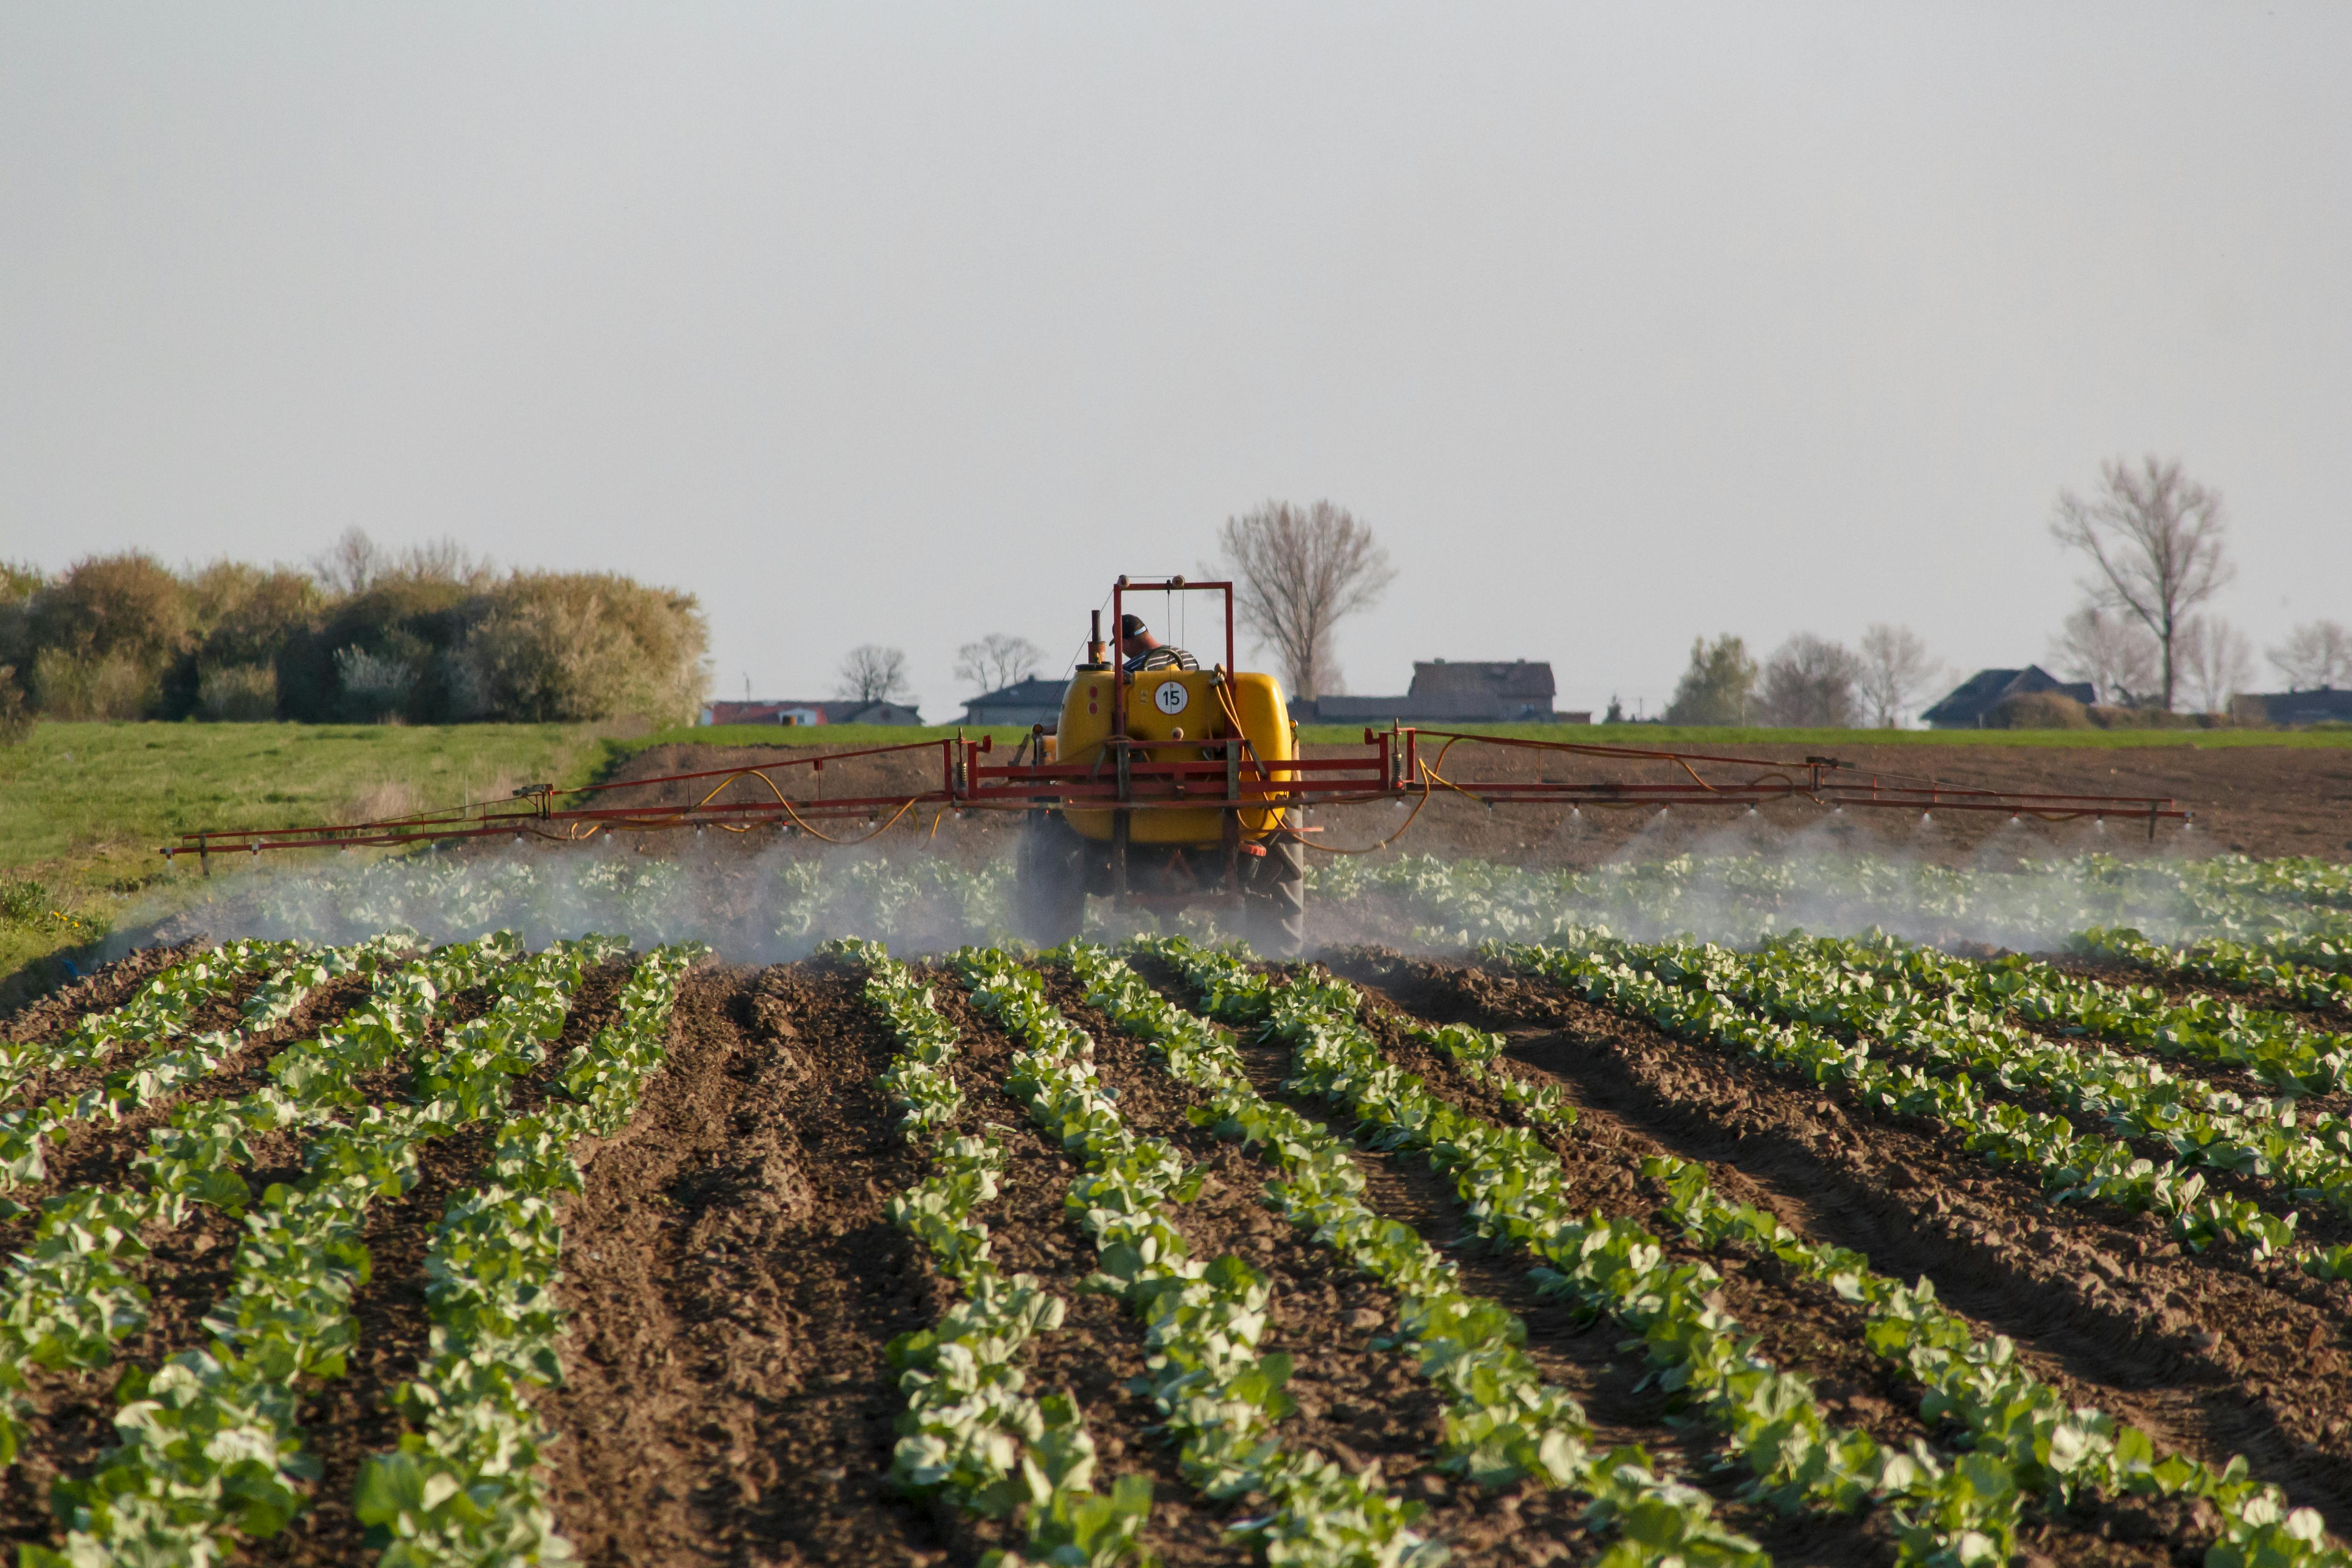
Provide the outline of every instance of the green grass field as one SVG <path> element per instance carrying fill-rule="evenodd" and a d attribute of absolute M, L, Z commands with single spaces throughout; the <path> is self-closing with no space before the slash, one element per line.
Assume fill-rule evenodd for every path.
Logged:
<path fill-rule="evenodd" d="M 611 743 L 584 726 L 481 725 L 439 728 L 270 724 L 44 723 L 22 745 L 0 751 L 0 1005 L 56 973 L 55 957 L 89 947 L 132 907 L 164 909 L 192 891 L 198 870 L 185 859 L 166 866 L 157 848 L 185 827 L 289 825 L 466 803 L 533 782 L 583 783 L 609 763 Z"/>

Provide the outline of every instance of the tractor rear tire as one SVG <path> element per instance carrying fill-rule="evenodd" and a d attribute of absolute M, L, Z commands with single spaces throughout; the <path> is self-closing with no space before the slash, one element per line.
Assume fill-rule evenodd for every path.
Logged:
<path fill-rule="evenodd" d="M 1262 957 L 1295 960 L 1304 952 L 1306 932 L 1305 845 L 1296 837 L 1277 837 L 1266 841 L 1247 903 L 1249 941 Z"/>
<path fill-rule="evenodd" d="M 1034 812 L 1029 816 L 1016 854 L 1015 923 L 1022 935 L 1040 947 L 1053 946 L 1081 934 L 1086 909 L 1087 843 L 1057 812 Z"/>

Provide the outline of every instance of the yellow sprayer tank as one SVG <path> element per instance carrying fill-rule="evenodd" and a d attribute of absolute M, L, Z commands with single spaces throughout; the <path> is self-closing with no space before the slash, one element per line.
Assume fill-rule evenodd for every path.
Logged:
<path fill-rule="evenodd" d="M 1279 766 L 1296 757 L 1295 734 L 1278 681 L 1267 674 L 1154 669 L 1137 672 L 1129 678 L 1127 733 L 1136 741 L 1221 742 L 1234 732 L 1234 720 L 1252 747 L 1242 762 L 1242 778 L 1290 779 L 1295 772 Z M 1115 669 L 1078 669 L 1064 699 L 1055 753 L 1058 764 L 1086 766 L 1100 760 L 1106 779 L 1116 778 L 1115 759 L 1102 743 L 1111 732 L 1118 677 Z M 1138 810 L 1131 815 L 1130 841 L 1139 845 L 1215 845 L 1223 839 L 1222 814 L 1217 808 Z M 1087 840 L 1108 841 L 1113 834 L 1112 810 L 1071 808 L 1065 813 L 1071 826 Z M 1275 810 L 1238 813 L 1243 837 L 1260 840 L 1278 826 Z M 1223 746 L 1195 751 L 1189 747 L 1162 746 L 1147 754 L 1161 762 L 1191 757 L 1223 762 Z"/>

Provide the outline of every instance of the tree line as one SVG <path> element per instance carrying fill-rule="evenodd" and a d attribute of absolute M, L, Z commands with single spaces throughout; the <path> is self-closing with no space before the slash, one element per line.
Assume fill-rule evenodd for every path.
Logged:
<path fill-rule="evenodd" d="M 2135 464 L 2120 459 L 2103 464 L 2100 486 L 2087 497 L 2061 489 L 2051 527 L 2053 539 L 2091 568 L 2080 584 L 2084 599 L 2052 639 L 2044 660 L 2068 681 L 2091 683 L 2100 701 L 2091 709 L 2053 692 L 2016 700 L 2016 710 L 1995 718 L 2016 726 L 2157 723 L 2184 707 L 2208 716 L 2226 716 L 2254 677 L 2252 651 L 2244 634 L 2204 607 L 2235 575 L 2227 550 L 2227 521 L 2220 493 L 2187 476 L 2179 463 L 2150 456 Z M 1942 673 L 1915 633 L 1880 624 L 1864 632 L 1858 652 L 1811 634 L 1799 634 L 1759 665 L 1738 636 L 1698 639 L 1664 717 L 1669 723 L 1895 727 Z M 2297 627 L 2266 658 L 2291 689 L 2315 689 L 2352 681 L 2352 636 L 2341 623 L 2320 619 Z"/>
<path fill-rule="evenodd" d="M 0 726 L 20 729 L 32 719 L 457 722 L 587 721 L 637 714 L 664 724 L 690 722 L 707 687 L 708 622 L 694 596 L 612 574 L 499 573 L 451 542 L 387 552 L 354 528 L 305 567 L 222 561 L 174 570 L 144 552 L 84 558 L 55 576 L 26 565 L 0 563 Z"/>

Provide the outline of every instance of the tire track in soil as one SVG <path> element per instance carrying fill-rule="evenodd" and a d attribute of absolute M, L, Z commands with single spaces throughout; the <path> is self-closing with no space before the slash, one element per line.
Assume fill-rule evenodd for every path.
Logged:
<path fill-rule="evenodd" d="M 1893 1554 L 1893 1534 L 1883 1519 L 1780 1514 L 1736 1497 L 1748 1471 L 1716 1468 L 1722 1452 L 1712 1437 L 1674 1424 L 1664 1394 L 1637 1387 L 1648 1370 L 1639 1353 L 1616 1350 L 1622 1331 L 1604 1319 L 1580 1323 L 1567 1302 L 1538 1294 L 1524 1266 L 1487 1248 L 1471 1231 L 1449 1185 L 1415 1155 L 1391 1156 L 1350 1147 L 1366 1182 L 1364 1201 L 1381 1215 L 1406 1224 L 1456 1263 L 1464 1289 L 1493 1299 L 1520 1318 L 1528 1331 L 1523 1346 L 1546 1379 L 1575 1395 L 1593 1427 L 1596 1447 L 1638 1444 L 1710 1493 L 1721 1521 L 1753 1536 L 1780 1563 L 1856 1564 L 1884 1562 Z M 1427 1525 L 1472 1560 L 1547 1561 L 1551 1553 L 1590 1558 L 1600 1545 L 1581 1525 L 1581 1503 L 1566 1492 L 1526 1481 L 1492 1494 L 1466 1482 L 1449 1485 L 1446 1507 L 1433 1510 Z M 1152 1131 L 1196 1157 L 1244 1160 L 1234 1143 L 1192 1126 L 1183 1114 L 1200 1098 L 1167 1072 L 1143 1045 L 1088 1006 L 1066 971 L 1046 971 L 1055 1003 L 1097 1039 L 1096 1065 L 1118 1089 L 1122 1111 L 1142 1125 L 1149 1106 Z M 1304 1252 L 1324 1276 L 1349 1279 L 1382 1316 L 1351 1322 L 1310 1322 L 1296 1331 L 1303 1345 L 1349 1343 L 1393 1322 L 1393 1296 L 1302 1234 L 1296 1234 L 1285 1252 Z M 1394 1405 L 1360 1412 L 1359 1419 L 1384 1425 L 1393 1450 L 1433 1461 L 1442 1405 L 1406 1356 L 1395 1358 L 1432 1415 L 1424 1426 L 1399 1431 Z M 1245 1068 L 1259 1092 L 1328 1126 L 1328 1107 L 1283 1090 L 1287 1052 L 1236 1040 Z M 1762 1313 L 1745 1297 L 1724 1303 L 1746 1321 L 1760 1317 L 1783 1335 L 1803 1338 L 1811 1350 L 1832 1357 L 1850 1352 L 1809 1331 L 1781 1301 Z M 1249 1194 L 1250 1223 L 1269 1237 L 1281 1223 L 1255 1196 L 1273 1170 L 1252 1154 L 1234 1190 Z M 1902 1442 L 1921 1430 L 1898 1405 L 1856 1390 L 1854 1415 L 1866 1403 L 1885 1436 Z M 1192 1001 L 1180 985 L 1161 984 L 1162 993 L 1181 1007 Z M 1157 984 L 1171 978 L 1140 963 L 1138 971 Z"/>
<path fill-rule="evenodd" d="M 379 1199 L 371 1206 L 364 1238 L 371 1260 L 368 1279 L 354 1294 L 352 1306 L 359 1333 L 342 1377 L 305 1389 L 297 1415 L 307 1452 L 321 1462 L 321 1477 L 310 1489 L 313 1505 L 276 1537 L 248 1543 L 242 1555 L 246 1562 L 315 1565 L 363 1563 L 373 1559 L 352 1506 L 360 1468 L 369 1456 L 395 1447 L 406 1425 L 386 1402 L 413 1374 L 429 1347 L 431 1322 L 425 1288 L 426 1250 L 452 1197 L 482 1181 L 498 1128 L 509 1117 L 527 1113 L 540 1105 L 568 1058 L 617 1016 L 617 996 L 633 970 L 625 963 L 584 969 L 559 1037 L 548 1046 L 546 1058 L 519 1082 L 509 1106 L 495 1121 L 467 1127 L 418 1151 L 419 1181 L 396 1199 Z"/>
<path fill-rule="evenodd" d="M 889 1493 L 885 1481 L 900 1401 L 883 1356 L 891 1337 L 934 1321 L 940 1307 L 884 1205 L 923 1173 L 874 1081 L 894 1050 L 860 1000 L 858 975 L 823 965 L 697 969 L 680 984 L 667 1068 L 648 1083 L 635 1118 L 614 1139 L 578 1151 L 587 1179 L 566 1213 L 562 1290 L 571 1319 L 563 1387 L 541 1394 L 540 1409 L 562 1437 L 552 1451 L 551 1491 L 558 1524 L 589 1565 L 901 1563 L 945 1561 L 952 1538 L 930 1513 Z"/>
<path fill-rule="evenodd" d="M 1640 1142 L 1708 1164 L 1720 1191 L 1767 1207 L 1801 1233 L 1865 1253 L 1883 1273 L 1933 1280 L 1943 1301 L 1985 1330 L 2009 1334 L 2032 1369 L 2067 1395 L 2147 1428 L 2159 1442 L 2217 1461 L 2237 1453 L 2342 1532 L 2352 1500 L 2352 1457 L 2345 1441 L 2352 1385 L 2345 1357 L 2347 1290 L 2278 1270 L 2245 1270 L 2182 1252 L 2154 1221 L 2050 1204 L 2034 1185 L 1960 1150 L 1947 1130 L 1876 1119 L 1745 1060 L 1673 1039 L 1648 1024 L 1584 1003 L 1557 987 L 1490 966 L 1437 963 L 1364 949 L 1326 957 L 1338 971 L 1404 1013 L 1439 1022 L 1465 1021 L 1506 1034 L 1513 1059 L 1553 1081 L 1584 1110 L 1586 1128 L 1605 1118 Z M 1399 1039 L 1398 1053 L 1433 1082 L 1461 1082 L 1452 1065 Z M 2143 1534 L 2167 1521 L 2107 1510 L 2098 1524 L 2120 1535 Z"/>

